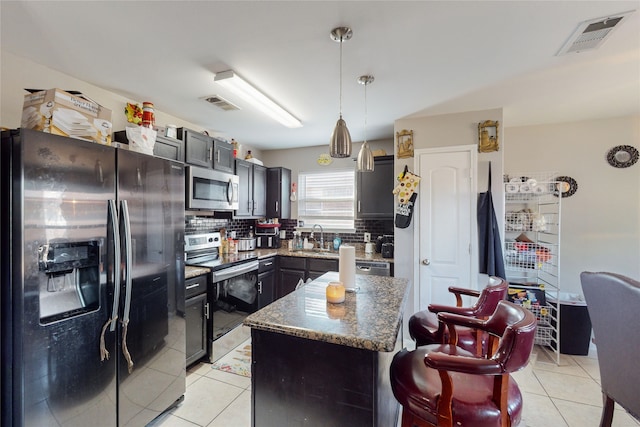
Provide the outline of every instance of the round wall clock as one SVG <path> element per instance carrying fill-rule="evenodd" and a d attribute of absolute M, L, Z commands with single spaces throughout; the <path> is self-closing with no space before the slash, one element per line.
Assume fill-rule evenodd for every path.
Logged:
<path fill-rule="evenodd" d="M 639 157 L 639 152 L 635 147 L 628 145 L 621 145 L 612 148 L 607 154 L 607 160 L 610 165 L 617 168 L 626 168 L 631 166 L 637 162 Z"/>
<path fill-rule="evenodd" d="M 566 176 L 559 176 L 554 179 L 557 181 L 556 187 L 553 193 L 556 198 L 560 196 L 564 198 L 569 197 L 576 193 L 578 186 L 577 182 L 573 178 Z"/>

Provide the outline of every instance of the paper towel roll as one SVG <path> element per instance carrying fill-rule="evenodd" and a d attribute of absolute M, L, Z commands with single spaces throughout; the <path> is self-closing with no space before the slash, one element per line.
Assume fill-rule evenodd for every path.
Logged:
<path fill-rule="evenodd" d="M 343 284 L 346 289 L 355 289 L 356 286 L 355 281 L 356 268 L 355 257 L 355 247 L 351 246 L 341 245 L 339 249 L 339 279 Z"/>
<path fill-rule="evenodd" d="M 516 184 L 510 183 L 512 184 L 507 184 L 505 187 L 505 191 L 508 193 L 518 193 L 520 190 L 520 186 L 517 184 Z"/>

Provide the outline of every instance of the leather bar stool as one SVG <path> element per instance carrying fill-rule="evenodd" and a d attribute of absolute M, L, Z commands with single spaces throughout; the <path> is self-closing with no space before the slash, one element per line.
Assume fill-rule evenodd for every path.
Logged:
<path fill-rule="evenodd" d="M 449 427 L 458 426 L 489 427 L 504 427 L 518 425 L 521 419 L 522 407 L 522 394 L 510 374 L 526 367 L 534 344 L 536 325 L 536 318 L 530 311 L 507 301 L 500 301 L 494 313 L 486 320 L 446 313 L 441 313 L 437 316 L 450 327 L 451 339 L 455 340 L 457 327 L 478 328 L 488 333 L 491 341 L 496 340 L 496 351 L 488 358 L 479 358 L 465 350 L 452 344 L 435 344 L 419 347 L 413 351 L 403 350 L 395 355 L 390 368 L 390 381 L 395 398 L 402 406 L 402 427 L 427 426 Z"/>
<path fill-rule="evenodd" d="M 482 291 L 453 287 L 448 288 L 456 297 L 456 306 L 451 306 L 436 304 L 430 304 L 427 310 L 420 311 L 411 316 L 408 323 L 409 334 L 416 342 L 416 347 L 430 344 L 436 344 L 448 342 L 449 336 L 444 325 L 438 322 L 437 313 L 444 312 L 479 318 L 487 318 L 493 313 L 499 301 L 505 300 L 508 289 L 508 282 L 502 278 L 491 276 L 488 284 Z M 457 345 L 479 356 L 488 352 L 486 334 L 459 326 L 457 333 L 458 338 Z M 462 295 L 477 297 L 476 303 L 470 307 L 462 307 Z"/>

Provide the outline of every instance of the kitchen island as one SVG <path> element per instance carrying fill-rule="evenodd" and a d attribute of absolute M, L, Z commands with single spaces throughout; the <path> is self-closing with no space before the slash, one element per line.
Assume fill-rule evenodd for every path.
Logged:
<path fill-rule="evenodd" d="M 329 281 L 338 280 L 338 272 L 329 272 L 246 318 L 243 324 L 251 328 L 252 344 L 252 426 L 257 427 L 312 426 L 367 426 L 386 427 L 396 425 L 399 407 L 392 394 L 389 382 L 389 367 L 392 357 L 402 346 L 401 327 L 404 307 L 411 286 L 407 279 L 378 276 L 356 276 L 357 293 L 347 293 L 345 302 L 341 304 L 326 303 L 325 288 Z"/>

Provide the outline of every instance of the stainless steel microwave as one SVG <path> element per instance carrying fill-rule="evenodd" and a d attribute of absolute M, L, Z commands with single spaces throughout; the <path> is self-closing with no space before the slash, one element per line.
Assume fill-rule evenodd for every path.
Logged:
<path fill-rule="evenodd" d="M 193 166 L 186 166 L 186 186 L 185 209 L 229 211 L 238 209 L 239 180 L 238 176 L 225 172 Z"/>

